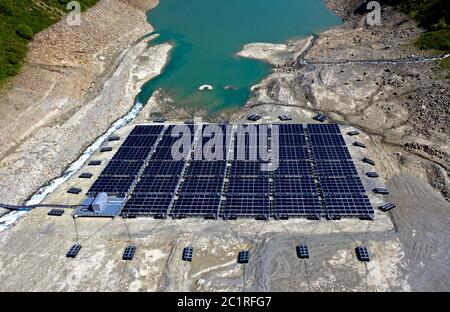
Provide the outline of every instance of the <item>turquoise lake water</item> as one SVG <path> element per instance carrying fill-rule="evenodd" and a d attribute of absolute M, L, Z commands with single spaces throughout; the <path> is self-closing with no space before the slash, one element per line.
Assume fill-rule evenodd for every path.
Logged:
<path fill-rule="evenodd" d="M 333 12 L 328 10 L 323 0 L 161 0 L 158 6 L 147 14 L 148 20 L 160 37 L 150 43 L 154 44 L 169 42 L 175 44 L 168 63 L 162 75 L 148 82 L 136 99 L 142 103 L 147 102 L 154 90 L 162 88 L 174 97 L 178 105 L 203 108 L 212 113 L 244 106 L 250 95 L 250 87 L 258 83 L 270 73 L 270 67 L 265 63 L 235 56 L 244 44 L 256 42 L 285 43 L 288 39 L 302 38 L 313 33 L 320 32 L 342 22 Z M 207 83 L 215 88 L 211 91 L 198 91 L 198 87 Z M 233 90 L 224 90 L 224 86 L 232 86 Z"/>

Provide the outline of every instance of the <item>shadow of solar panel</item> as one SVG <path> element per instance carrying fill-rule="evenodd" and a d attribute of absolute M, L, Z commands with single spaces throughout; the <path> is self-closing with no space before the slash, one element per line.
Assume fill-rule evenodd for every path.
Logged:
<path fill-rule="evenodd" d="M 178 197 L 175 203 L 173 208 L 171 214 L 174 218 L 193 217 L 197 217 L 216 216 L 220 205 L 220 195 L 202 194 L 183 194 Z"/>
<path fill-rule="evenodd" d="M 313 172 L 312 163 L 308 160 L 297 161 L 293 160 L 294 161 L 280 161 L 276 170 L 273 171 L 273 174 L 279 176 L 312 176 Z"/>
<path fill-rule="evenodd" d="M 150 152 L 152 148 L 153 147 L 121 147 L 116 153 L 112 159 L 113 160 L 142 160 L 146 159 Z"/>
<path fill-rule="evenodd" d="M 187 170 L 187 175 L 204 176 L 216 176 L 218 175 L 223 176 L 225 173 L 227 162 L 225 161 L 191 161 Z"/>
<path fill-rule="evenodd" d="M 135 188 L 133 193 L 137 194 L 156 193 L 171 193 L 175 192 L 179 180 L 179 176 L 152 176 L 148 175 L 146 176 L 142 176 Z"/>
<path fill-rule="evenodd" d="M 228 183 L 227 188 L 227 194 L 230 195 L 247 194 L 251 194 L 268 195 L 270 192 L 270 185 L 269 176 L 268 175 L 264 176 L 252 177 L 247 177 L 231 176 Z"/>
<path fill-rule="evenodd" d="M 352 177 L 319 177 L 319 181 L 321 189 L 323 193 L 332 193 L 336 194 L 343 193 L 364 193 L 365 190 L 358 176 Z"/>
<path fill-rule="evenodd" d="M 159 125 L 145 125 L 147 126 L 141 125 L 139 125 L 134 127 L 130 134 L 131 136 L 138 135 L 157 135 L 161 133 L 164 127 L 165 126 Z"/>
<path fill-rule="evenodd" d="M 302 124 L 277 124 L 272 126 L 278 126 L 278 130 L 280 135 L 285 134 L 302 134 L 305 132 Z"/>
<path fill-rule="evenodd" d="M 341 134 L 340 127 L 336 124 L 308 124 L 307 127 L 309 134 Z"/>
<path fill-rule="evenodd" d="M 167 175 L 171 176 L 172 175 L 179 175 L 182 173 L 185 163 L 184 161 L 151 161 L 145 169 L 143 173 L 144 176 L 149 175 L 158 176 L 158 175 L 162 176 Z"/>
<path fill-rule="evenodd" d="M 111 160 L 105 168 L 102 173 L 102 175 L 107 176 L 135 176 L 139 171 L 143 164 L 143 162 L 141 161 L 123 161 Z"/>
<path fill-rule="evenodd" d="M 345 146 L 313 146 L 312 150 L 313 152 L 314 158 L 317 160 L 351 160 L 351 156 L 348 150 Z"/>
<path fill-rule="evenodd" d="M 267 162 L 251 161 L 233 161 L 229 170 L 230 175 L 233 176 L 265 176 L 269 174 L 268 170 L 267 172 L 262 170 L 265 169 L 268 164 Z"/>
<path fill-rule="evenodd" d="M 352 161 L 318 161 L 316 164 L 316 170 L 317 176 L 323 176 L 321 177 L 327 176 L 331 177 L 333 176 L 337 177 L 338 176 L 357 176 L 357 171 Z"/>
<path fill-rule="evenodd" d="M 157 216 L 166 216 L 170 205 L 172 200 L 172 195 L 168 194 L 149 194 L 145 195 L 133 194 L 126 204 L 121 214 L 123 216 L 129 215 L 140 216 L 148 216 L 152 217 Z"/>
<path fill-rule="evenodd" d="M 322 134 L 320 135 L 309 135 L 309 139 L 310 139 L 312 145 L 321 146 L 329 146 L 342 145 L 346 145 L 345 141 L 341 135 Z"/>
<path fill-rule="evenodd" d="M 367 196 L 364 194 L 324 194 L 324 198 L 327 214 L 330 216 L 353 217 L 359 217 L 372 216 L 374 215 L 374 211 Z"/>
<path fill-rule="evenodd" d="M 111 195 L 114 194 L 124 194 L 128 192 L 134 180 L 134 176 L 125 177 L 107 176 L 101 175 L 94 183 L 90 189 L 89 188 L 88 194 L 92 195 L 96 195 L 101 192 L 105 192 Z"/>
<path fill-rule="evenodd" d="M 161 146 L 163 147 L 157 147 L 154 153 L 151 158 L 153 160 L 162 160 L 175 161 L 179 161 L 187 159 L 191 152 L 191 151 L 192 150 L 188 149 L 183 150 L 181 147 L 181 150 L 177 150 L 174 152 L 172 151 L 172 147 L 167 147 Z"/>
<path fill-rule="evenodd" d="M 239 217 L 252 217 L 256 218 L 261 217 L 267 220 L 270 216 L 270 203 L 269 196 L 265 196 L 257 195 L 259 196 L 245 195 L 228 195 L 224 203 L 223 209 L 220 215 L 225 219 L 233 219 Z"/>
<path fill-rule="evenodd" d="M 274 217 L 277 219 L 282 219 L 285 217 L 314 217 L 314 219 L 320 219 L 322 212 L 321 203 L 317 195 L 310 194 L 299 194 L 287 195 L 275 194 L 274 199 Z"/>
<path fill-rule="evenodd" d="M 128 136 L 124 143 L 123 142 L 122 147 L 146 147 L 153 146 L 157 140 L 158 136 L 157 136 L 151 135 L 153 136 Z"/>
<path fill-rule="evenodd" d="M 188 194 L 207 193 L 212 193 L 216 194 L 221 192 L 223 184 L 224 178 L 223 176 L 187 176 L 183 182 L 180 190 L 178 192 Z"/>
<path fill-rule="evenodd" d="M 280 146 L 306 146 L 307 144 L 304 134 L 280 134 L 278 138 L 278 142 Z M 276 140 L 272 140 L 273 143 Z"/>
<path fill-rule="evenodd" d="M 305 160 L 309 159 L 309 155 L 308 150 L 306 147 L 302 146 L 288 147 L 290 146 L 280 146 L 278 151 L 280 160 Z"/>
<path fill-rule="evenodd" d="M 275 194 L 312 194 L 317 193 L 317 188 L 315 183 L 312 177 L 307 177 L 285 176 L 275 176 L 273 181 L 274 191 Z"/>

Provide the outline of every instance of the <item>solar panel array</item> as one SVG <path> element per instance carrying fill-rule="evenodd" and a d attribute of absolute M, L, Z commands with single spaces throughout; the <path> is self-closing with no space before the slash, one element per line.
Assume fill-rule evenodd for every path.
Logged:
<path fill-rule="evenodd" d="M 299 217 L 318 219 L 325 217 L 362 217 L 373 216 L 373 210 L 344 141 L 338 125 L 330 124 L 318 125 L 283 124 L 279 125 L 253 125 L 249 128 L 245 125 L 217 125 L 212 129 L 223 131 L 223 136 L 207 128 L 188 125 L 189 135 L 182 141 L 176 135 L 185 132 L 175 126 L 156 125 L 136 126 L 105 168 L 100 176 L 88 192 L 91 196 L 105 191 L 111 195 L 128 197 L 122 212 L 123 216 L 149 216 L 165 218 L 169 216 L 174 218 L 195 217 L 234 219 L 248 217 L 261 219 Z M 207 149 L 211 151 L 208 156 L 201 152 Z M 274 144 L 279 144 L 278 150 Z M 272 152 L 269 158 L 268 150 Z"/>

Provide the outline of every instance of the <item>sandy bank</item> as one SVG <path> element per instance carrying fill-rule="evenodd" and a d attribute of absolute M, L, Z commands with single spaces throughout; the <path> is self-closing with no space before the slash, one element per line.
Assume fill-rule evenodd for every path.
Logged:
<path fill-rule="evenodd" d="M 167 44 L 149 48 L 142 38 L 153 30 L 146 20 L 145 10 L 154 6 L 158 2 L 153 0 L 104 0 L 83 14 L 81 26 L 69 26 L 63 21 L 38 34 L 31 45 L 26 64 L 21 74 L 12 81 L 11 87 L 0 99 L 0 135 L 3 139 L 0 148 L 0 201 L 14 203 L 22 202 L 41 186 L 58 175 L 97 137 L 107 130 L 111 123 L 125 114 L 133 105 L 134 99 L 143 83 L 160 73 L 166 61 L 170 48 Z"/>

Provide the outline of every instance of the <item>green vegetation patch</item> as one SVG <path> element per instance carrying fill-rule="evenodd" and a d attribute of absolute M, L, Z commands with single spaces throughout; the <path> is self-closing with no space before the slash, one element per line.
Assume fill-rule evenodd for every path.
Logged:
<path fill-rule="evenodd" d="M 71 0 L 0 0 L 0 86 L 4 84 L 8 78 L 14 76 L 19 72 L 27 52 L 27 46 L 29 42 L 35 34 L 60 20 L 64 15 L 66 11 L 66 6 Z M 82 10 L 89 8 L 98 2 L 98 0 L 78 0 Z"/>

